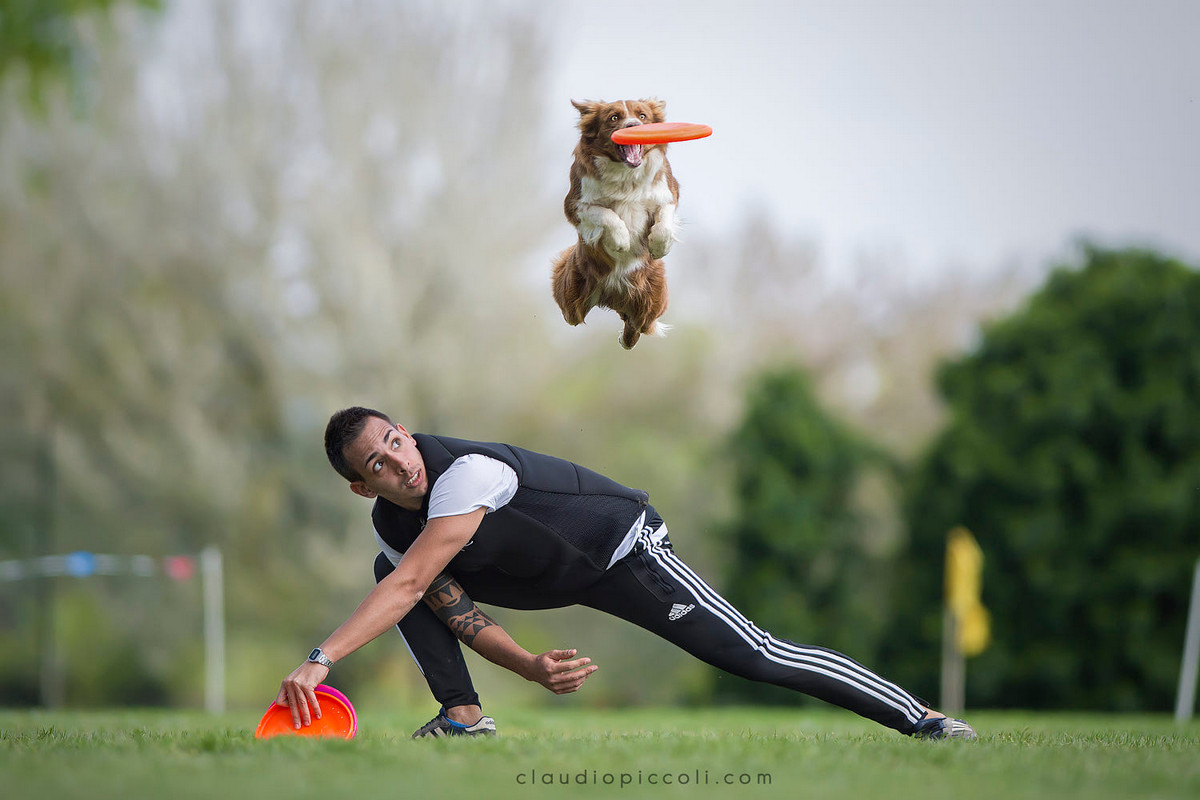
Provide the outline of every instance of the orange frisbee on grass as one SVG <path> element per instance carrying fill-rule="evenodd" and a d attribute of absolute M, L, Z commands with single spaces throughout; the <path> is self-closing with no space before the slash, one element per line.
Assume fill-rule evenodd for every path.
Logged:
<path fill-rule="evenodd" d="M 320 718 L 312 717 L 311 725 L 295 729 L 289 707 L 277 705 L 274 701 L 264 714 L 255 731 L 255 737 L 262 739 L 282 735 L 308 736 L 353 739 L 357 731 L 357 718 L 355 709 L 346 695 L 331 686 L 320 684 L 315 690 L 322 714 Z"/>
<path fill-rule="evenodd" d="M 615 143 L 624 145 L 647 144 L 656 144 L 685 141 L 708 137 L 712 132 L 712 127 L 702 124 L 679 122 L 664 122 L 662 123 L 650 123 L 623 128 L 613 133 L 610 139 Z"/>

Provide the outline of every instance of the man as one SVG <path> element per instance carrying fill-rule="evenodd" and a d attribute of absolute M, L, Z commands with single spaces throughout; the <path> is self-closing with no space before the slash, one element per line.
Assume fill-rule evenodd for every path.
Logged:
<path fill-rule="evenodd" d="M 455 636 L 488 659 L 558 693 L 576 691 L 597 668 L 571 649 L 532 655 L 515 643 L 496 623 L 476 608 L 473 599 L 505 607 L 531 609 L 584 605 L 620 617 L 661 636 L 708 663 L 736 675 L 785 687 L 831 702 L 905 734 L 926 738 L 977 738 L 970 726 L 929 709 L 924 702 L 841 653 L 776 637 L 753 625 L 675 556 L 666 527 L 642 491 L 629 488 L 575 464 L 507 445 L 409 433 L 381 412 L 356 406 L 333 414 L 324 433 L 327 457 L 355 494 L 375 501 L 372 517 L 381 552 L 376 561 L 377 585 L 357 608 L 282 684 L 276 702 L 290 707 L 296 728 L 321 715 L 314 690 L 334 663 L 397 624 L 442 710 L 413 737 L 494 733 L 494 721 L 483 715 Z"/>

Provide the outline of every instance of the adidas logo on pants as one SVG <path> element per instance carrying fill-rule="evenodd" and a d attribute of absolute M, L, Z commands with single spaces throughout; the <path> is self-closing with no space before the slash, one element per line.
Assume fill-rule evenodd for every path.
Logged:
<path fill-rule="evenodd" d="M 677 620 L 695 608 L 694 604 L 685 605 L 676 603 L 672 607 L 671 611 L 669 613 L 668 618 L 671 622 Z"/>

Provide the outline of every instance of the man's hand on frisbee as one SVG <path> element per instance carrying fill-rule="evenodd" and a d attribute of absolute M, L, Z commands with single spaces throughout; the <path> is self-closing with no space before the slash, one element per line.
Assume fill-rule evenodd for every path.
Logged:
<path fill-rule="evenodd" d="M 298 667 L 282 682 L 280 691 L 275 700 L 276 704 L 290 708 L 295 728 L 311 725 L 313 717 L 320 718 L 321 712 L 315 691 L 329 673 L 329 669 L 318 663 L 306 661 Z"/>
<path fill-rule="evenodd" d="M 556 694 L 572 693 L 581 688 L 587 678 L 599 668 L 591 663 L 590 657 L 574 658 L 577 653 L 575 649 L 563 650 L 556 649 L 535 656 L 528 679 L 538 683 Z"/>

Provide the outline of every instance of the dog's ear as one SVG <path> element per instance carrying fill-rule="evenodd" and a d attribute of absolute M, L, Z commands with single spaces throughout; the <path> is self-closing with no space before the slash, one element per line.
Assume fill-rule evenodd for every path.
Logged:
<path fill-rule="evenodd" d="M 580 114 L 580 119 L 578 126 L 581 131 L 585 131 L 592 126 L 596 118 L 597 113 L 601 105 L 600 103 L 586 100 L 581 102 L 572 100 L 571 102 Z"/>
<path fill-rule="evenodd" d="M 640 101 L 649 105 L 652 110 L 654 122 L 664 122 L 666 118 L 665 115 L 665 102 L 656 98 L 648 98 Z"/>

